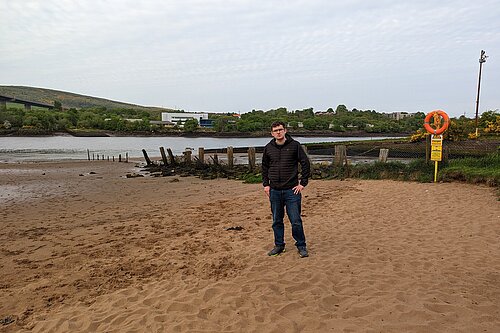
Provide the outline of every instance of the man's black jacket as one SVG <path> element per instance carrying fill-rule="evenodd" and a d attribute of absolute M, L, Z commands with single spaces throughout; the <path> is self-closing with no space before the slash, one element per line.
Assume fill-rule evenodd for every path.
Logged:
<path fill-rule="evenodd" d="M 308 179 L 310 176 L 310 161 L 300 145 L 300 143 L 296 141 L 287 133 L 284 145 L 278 145 L 274 138 L 265 146 L 262 159 L 262 168 L 263 186 L 271 186 L 271 188 L 281 190 L 293 188 L 299 184 L 298 173 L 298 165 L 300 162 L 301 168 L 301 175 L 300 184 L 305 187 L 308 183 Z"/>

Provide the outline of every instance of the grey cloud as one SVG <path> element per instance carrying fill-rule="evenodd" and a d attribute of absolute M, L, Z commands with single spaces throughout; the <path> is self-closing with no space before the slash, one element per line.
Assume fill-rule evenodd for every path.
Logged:
<path fill-rule="evenodd" d="M 470 2 L 457 0 L 439 1 L 407 1 L 385 0 L 375 2 L 311 0 L 307 1 L 194 0 L 178 1 L 69 1 L 57 0 L 35 1 L 0 1 L 0 13 L 9 12 L 0 22 L 0 62 L 3 72 L 1 84 L 36 85 L 117 99 L 137 103 L 219 111 L 248 111 L 259 106 L 313 107 L 320 109 L 345 103 L 352 107 L 389 111 L 403 108 L 414 111 L 442 102 L 436 91 L 443 90 L 452 112 L 461 112 L 469 107 L 464 95 L 473 100 L 477 73 L 477 57 L 482 47 L 492 56 L 500 52 L 499 1 Z M 491 57 L 485 69 L 484 105 L 500 105 L 499 97 L 487 95 L 487 85 L 496 82 L 487 73 L 500 67 Z"/>

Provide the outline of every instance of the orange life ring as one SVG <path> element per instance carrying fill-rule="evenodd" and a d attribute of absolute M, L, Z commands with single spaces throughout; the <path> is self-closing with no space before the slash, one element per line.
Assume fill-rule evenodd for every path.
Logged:
<path fill-rule="evenodd" d="M 448 127 L 450 122 L 448 116 L 444 111 L 440 110 L 434 110 L 427 114 L 424 121 L 424 127 L 427 131 L 428 132 L 435 135 L 439 135 L 443 133 Z M 442 117 L 444 121 L 444 125 L 435 129 L 430 126 L 430 118 L 436 115 Z"/>

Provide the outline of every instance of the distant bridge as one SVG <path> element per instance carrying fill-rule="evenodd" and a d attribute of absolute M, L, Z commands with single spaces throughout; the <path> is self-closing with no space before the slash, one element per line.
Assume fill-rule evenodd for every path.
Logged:
<path fill-rule="evenodd" d="M 6 103 L 8 102 L 12 103 L 23 104 L 25 108 L 25 110 L 31 110 L 31 106 L 41 107 L 50 109 L 54 109 L 54 105 L 47 104 L 24 100 L 13 97 L 4 96 L 0 95 L 0 107 L 6 107 Z"/>

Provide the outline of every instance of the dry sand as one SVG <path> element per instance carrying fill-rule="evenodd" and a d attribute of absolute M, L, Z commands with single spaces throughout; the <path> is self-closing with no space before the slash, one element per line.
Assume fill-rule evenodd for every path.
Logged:
<path fill-rule="evenodd" d="M 133 164 L 94 161 L 26 164 L 0 164 L 0 287 L 2 295 L 0 306 L 0 332 L 378 332 L 500 332 L 500 205 L 492 188 L 462 184 L 425 184 L 385 181 L 312 181 L 304 192 L 303 213 L 310 257 L 301 259 L 295 251 L 288 224 L 286 230 L 287 252 L 279 257 L 267 257 L 266 253 L 273 245 L 269 204 L 260 186 L 225 180 L 202 181 L 196 178 L 124 178 L 124 174 L 136 171 Z M 225 230 L 240 225 L 243 230 Z"/>

